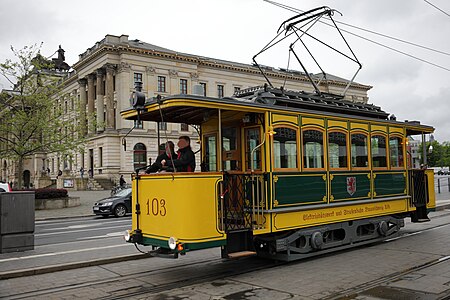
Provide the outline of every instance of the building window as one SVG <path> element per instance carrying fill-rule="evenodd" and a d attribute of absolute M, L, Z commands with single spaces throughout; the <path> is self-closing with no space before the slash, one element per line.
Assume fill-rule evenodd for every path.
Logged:
<path fill-rule="evenodd" d="M 147 156 L 146 147 L 145 145 L 141 143 L 138 143 L 134 146 L 133 151 L 133 161 L 134 169 L 135 169 L 146 166 L 147 164 Z"/>
<path fill-rule="evenodd" d="M 158 125 L 159 130 L 167 130 L 167 123 L 165 122 L 159 122 Z"/>
<path fill-rule="evenodd" d="M 188 131 L 189 130 L 188 127 L 189 125 L 185 123 L 181 123 L 181 127 L 180 130 L 183 131 Z"/>
<path fill-rule="evenodd" d="M 284 168 L 297 169 L 297 131 L 293 129 L 283 127 L 279 127 L 275 129 L 276 133 L 273 137 L 274 141 L 273 147 L 274 163 L 274 168 Z"/>
<path fill-rule="evenodd" d="M 382 135 L 373 135 L 371 139 L 371 147 L 372 161 L 373 167 L 377 168 L 378 167 L 387 167 L 387 157 L 386 146 L 387 148 L 386 141 L 386 137 Z"/>
<path fill-rule="evenodd" d="M 142 80 L 143 76 L 142 78 L 142 73 L 134 73 L 134 83 L 139 82 L 143 83 L 141 82 L 143 82 Z"/>
<path fill-rule="evenodd" d="M 224 96 L 224 86 L 222 85 L 217 85 L 217 94 L 218 98 L 223 98 Z"/>
<path fill-rule="evenodd" d="M 390 137 L 389 142 L 390 159 L 390 163 L 391 167 L 399 167 L 399 168 L 404 166 L 403 157 L 403 147 L 402 138 L 400 137 Z"/>
<path fill-rule="evenodd" d="M 103 165 L 103 148 L 101 147 L 99 147 L 99 167 L 102 167 Z"/>
<path fill-rule="evenodd" d="M 347 168 L 347 134 L 340 132 L 328 132 L 328 145 L 329 163 L 329 167 L 334 169 L 335 168 Z"/>
<path fill-rule="evenodd" d="M 180 94 L 186 94 L 188 93 L 187 88 L 187 80 L 185 79 L 180 79 Z"/>
<path fill-rule="evenodd" d="M 158 76 L 158 80 L 157 85 L 158 83 L 157 90 L 159 92 L 166 92 L 166 78 L 163 76 Z"/>
<path fill-rule="evenodd" d="M 201 82 L 200 85 L 202 86 L 203 90 L 203 96 L 207 97 L 206 96 L 207 94 L 206 90 L 207 92 L 207 84 L 203 82 Z"/>
<path fill-rule="evenodd" d="M 143 121 L 141 120 L 134 120 L 134 128 L 139 129 L 143 129 Z"/>
<path fill-rule="evenodd" d="M 361 168 L 367 168 L 368 166 L 368 147 L 367 136 L 364 134 L 356 133 L 351 135 L 351 165 L 352 167 Z"/>
<path fill-rule="evenodd" d="M 303 130 L 303 158 L 304 168 L 313 168 L 315 169 L 320 168 L 324 168 L 323 140 L 323 132 L 318 130 Z"/>

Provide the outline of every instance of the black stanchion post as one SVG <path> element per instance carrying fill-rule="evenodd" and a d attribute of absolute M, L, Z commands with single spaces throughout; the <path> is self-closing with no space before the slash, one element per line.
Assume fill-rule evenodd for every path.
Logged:
<path fill-rule="evenodd" d="M 440 192 L 440 178 L 438 178 L 438 192 L 440 195 L 441 190 Z"/>

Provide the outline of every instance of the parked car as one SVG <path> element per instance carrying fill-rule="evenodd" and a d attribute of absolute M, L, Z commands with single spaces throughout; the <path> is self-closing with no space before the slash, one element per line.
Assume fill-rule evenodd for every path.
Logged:
<path fill-rule="evenodd" d="M 11 192 L 12 190 L 9 184 L 8 183 L 0 182 L 0 192 Z"/>
<path fill-rule="evenodd" d="M 98 215 L 102 215 L 103 217 L 107 217 L 111 215 L 118 217 L 124 217 L 127 213 L 131 213 L 131 197 L 132 188 L 127 188 L 121 190 L 114 195 L 104 199 L 97 201 L 93 206 L 93 210 L 94 214 Z"/>

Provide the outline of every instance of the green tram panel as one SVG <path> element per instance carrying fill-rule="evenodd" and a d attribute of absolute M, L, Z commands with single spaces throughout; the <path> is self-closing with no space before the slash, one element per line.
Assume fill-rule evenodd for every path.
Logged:
<path fill-rule="evenodd" d="M 273 178 L 274 184 L 274 207 L 283 207 L 308 204 L 326 203 L 327 188 L 326 173 L 324 172 L 319 174 L 298 174 L 294 175 L 278 174 L 274 174 Z"/>
<path fill-rule="evenodd" d="M 370 193 L 371 189 L 370 172 L 366 172 L 364 173 L 344 173 L 346 174 L 333 173 L 331 174 L 332 178 L 330 182 L 331 186 L 331 201 L 341 201 L 354 200 L 367 199 L 371 197 Z"/>

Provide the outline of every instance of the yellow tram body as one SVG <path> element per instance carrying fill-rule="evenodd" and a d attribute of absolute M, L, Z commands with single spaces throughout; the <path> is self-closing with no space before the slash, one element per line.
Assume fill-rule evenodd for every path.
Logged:
<path fill-rule="evenodd" d="M 132 227 L 137 228 L 138 223 L 146 239 L 157 245 L 166 247 L 169 237 L 175 237 L 179 243 L 188 244 L 193 249 L 224 245 L 225 232 L 219 229 L 218 218 L 218 202 L 211 200 L 217 198 L 219 186 L 222 176 L 217 173 L 194 174 L 190 173 L 176 174 L 161 173 L 153 175 L 143 175 L 137 180 L 133 180 L 133 199 L 141 198 L 141 216 L 133 214 Z"/>
<path fill-rule="evenodd" d="M 151 245 L 162 254 L 184 254 L 191 250 L 221 246 L 224 254 L 246 250 L 254 252 L 267 248 L 265 255 L 280 259 L 275 253 L 306 252 L 305 247 L 318 253 L 327 244 L 354 243 L 356 239 L 366 240 L 383 238 L 397 232 L 403 224 L 403 218 L 409 216 L 415 221 L 426 218 L 426 212 L 435 208 L 433 171 L 412 170 L 408 165 L 407 136 L 431 133 L 435 129 L 415 122 L 401 122 L 390 120 L 379 109 L 369 114 L 370 106 L 362 104 L 351 113 L 344 108 L 335 109 L 341 102 L 349 106 L 347 102 L 338 99 L 330 101 L 333 105 L 324 109 L 312 104 L 287 103 L 284 107 L 262 102 L 240 101 L 236 98 L 220 99 L 188 95 L 178 95 L 148 102 L 141 110 L 130 109 L 121 113 L 125 119 L 195 124 L 200 127 L 201 159 L 203 167 L 202 172 L 185 173 L 136 174 L 133 179 L 133 221 L 129 241 L 144 245 Z M 285 236 L 302 237 L 295 243 Z M 380 233 L 374 237 L 372 230 Z"/>

